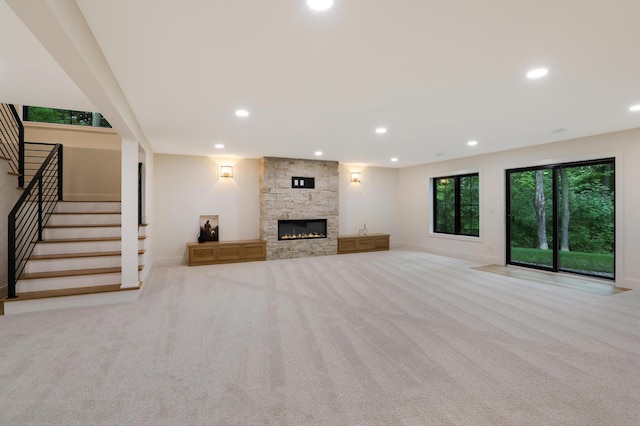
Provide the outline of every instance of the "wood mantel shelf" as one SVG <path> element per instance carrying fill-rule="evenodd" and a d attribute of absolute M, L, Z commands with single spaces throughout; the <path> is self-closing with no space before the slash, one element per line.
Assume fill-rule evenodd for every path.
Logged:
<path fill-rule="evenodd" d="M 391 234 L 369 234 L 365 235 L 343 235 L 338 237 L 338 254 L 342 254 L 377 251 L 389 250 L 390 246 L 389 239 Z"/>
<path fill-rule="evenodd" d="M 262 261 L 266 260 L 266 242 L 263 240 L 241 240 L 237 241 L 211 242 L 197 243 L 199 242 L 191 242 L 187 244 L 189 255 L 189 266 L 219 264 L 255 261 Z"/>

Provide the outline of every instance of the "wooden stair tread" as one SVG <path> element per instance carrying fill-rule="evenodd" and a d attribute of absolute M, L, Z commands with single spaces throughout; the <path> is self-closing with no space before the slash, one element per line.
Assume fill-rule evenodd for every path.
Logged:
<path fill-rule="evenodd" d="M 56 254 L 44 255 L 32 255 L 28 260 L 44 260 L 65 259 L 80 258 L 97 257 L 120 256 L 122 251 L 110 251 L 108 252 L 97 252 L 75 253 Z M 138 253 L 140 255 L 146 253 L 146 250 L 139 250 Z"/>
<path fill-rule="evenodd" d="M 83 238 L 61 239 L 50 239 L 36 242 L 39 244 L 44 243 L 63 243 L 86 242 L 95 242 L 116 241 L 120 241 L 122 237 L 97 237 L 93 238 Z M 138 236 L 138 240 L 143 240 L 147 238 L 146 236 Z"/>
<path fill-rule="evenodd" d="M 114 211 L 112 212 L 53 212 L 50 214 L 55 215 L 119 215 L 122 213 L 119 211 Z"/>
<path fill-rule="evenodd" d="M 117 284 L 98 286 L 86 287 L 70 288 L 40 291 L 29 292 L 18 294 L 16 298 L 11 299 L 5 298 L 0 300 L 5 303 L 10 303 L 16 301 L 41 299 L 57 297 L 72 296 L 90 294 L 106 293 L 124 291 L 137 290 L 143 286 L 141 282 L 138 287 L 125 288 L 121 288 L 121 284 Z"/>
<path fill-rule="evenodd" d="M 92 275 L 115 273 L 121 273 L 121 267 L 111 267 L 109 268 L 81 269 L 61 271 L 54 271 L 31 273 L 23 273 L 18 280 L 24 280 L 46 278 L 54 278 L 75 276 Z M 144 265 L 138 265 L 138 271 L 141 271 L 144 267 Z"/>

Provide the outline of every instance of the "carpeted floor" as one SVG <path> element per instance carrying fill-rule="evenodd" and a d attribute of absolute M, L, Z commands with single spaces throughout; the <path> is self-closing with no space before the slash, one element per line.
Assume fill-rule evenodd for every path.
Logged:
<path fill-rule="evenodd" d="M 416 252 L 384 252 L 200 267 L 159 267 L 154 270 L 138 303 L 0 317 L 0 424 L 266 425 L 640 425 L 640 297 L 635 290 L 605 297 L 474 270 L 478 264 Z"/>

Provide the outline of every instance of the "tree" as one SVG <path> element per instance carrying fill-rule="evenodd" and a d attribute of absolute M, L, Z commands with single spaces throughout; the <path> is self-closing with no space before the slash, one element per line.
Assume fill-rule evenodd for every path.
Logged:
<path fill-rule="evenodd" d="M 545 197 L 543 180 L 544 176 L 544 170 L 541 169 L 536 171 L 536 182 L 534 200 L 534 206 L 536 215 L 537 223 L 538 247 L 540 249 L 548 249 L 546 229 Z"/>

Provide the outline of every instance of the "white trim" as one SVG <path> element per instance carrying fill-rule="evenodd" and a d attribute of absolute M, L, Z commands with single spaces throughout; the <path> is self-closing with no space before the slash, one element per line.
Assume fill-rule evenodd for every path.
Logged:
<path fill-rule="evenodd" d="M 23 124 L 26 129 L 36 129 L 59 130 L 79 132 L 98 133 L 117 134 L 116 130 L 112 128 L 101 127 L 87 126 L 73 125 L 69 124 L 49 123 L 40 122 L 24 121 Z"/>

